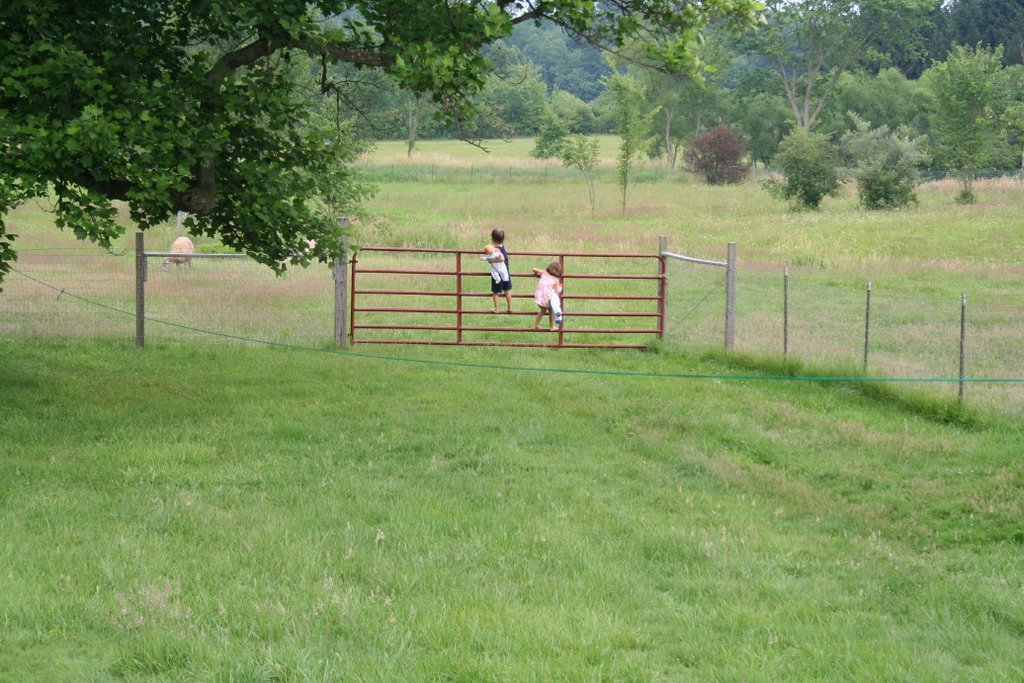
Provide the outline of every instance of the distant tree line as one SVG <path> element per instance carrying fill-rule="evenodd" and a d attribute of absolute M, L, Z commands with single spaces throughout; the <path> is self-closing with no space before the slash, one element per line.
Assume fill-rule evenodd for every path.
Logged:
<path fill-rule="evenodd" d="M 406 93 L 369 72 L 351 70 L 344 107 L 362 136 L 374 139 L 407 139 L 412 153 L 417 139 L 455 135 L 470 138 L 583 135 L 615 132 L 621 128 L 611 86 L 614 72 L 628 73 L 639 82 L 644 112 L 657 110 L 650 123 L 648 153 L 670 167 L 678 167 L 688 145 L 704 131 L 725 125 L 742 139 L 748 161 L 754 165 L 772 165 L 782 140 L 795 129 L 813 130 L 835 143 L 862 128 L 884 128 L 907 139 L 921 139 L 922 160 L 938 169 L 1020 168 L 1024 147 L 1024 4 L 1017 0 L 769 0 L 765 26 L 738 37 L 713 27 L 698 50 L 704 69 L 698 74 L 641 68 L 630 64 L 628 47 L 612 60 L 595 48 L 575 40 L 554 24 L 525 22 L 489 49 L 493 70 L 476 98 L 478 115 L 455 130 L 446 129 L 434 105 Z M 980 55 L 990 73 L 972 76 L 983 81 L 984 101 L 974 101 L 977 111 L 960 114 L 971 119 L 984 141 L 968 159 L 951 144 L 949 126 L 962 127 L 942 100 L 956 97 L 940 83 L 951 55 Z M 555 156 L 543 143 L 538 148 L 539 156 Z"/>

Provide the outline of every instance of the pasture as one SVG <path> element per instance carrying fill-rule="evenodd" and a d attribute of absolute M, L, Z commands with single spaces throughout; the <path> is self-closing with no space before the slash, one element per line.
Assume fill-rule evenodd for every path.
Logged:
<path fill-rule="evenodd" d="M 75 293 L 116 309 L 131 308 L 131 253 L 96 254 L 53 230 L 43 202 L 19 208 L 8 220 L 24 251 L 15 268 L 65 293 L 12 274 L 0 305 L 0 680 L 407 681 L 1020 680 L 1024 639 L 1024 485 L 1019 393 L 986 394 L 972 385 L 967 410 L 958 409 L 953 388 L 857 381 L 859 288 L 870 278 L 893 316 L 874 369 L 893 376 L 949 370 L 945 320 L 967 290 L 974 305 L 1005 316 L 988 349 L 995 373 L 1020 373 L 1020 282 L 1024 272 L 1024 187 L 1013 179 L 979 183 L 980 204 L 958 207 L 948 182 L 921 186 L 917 208 L 874 214 L 859 209 L 850 188 L 815 213 L 794 213 L 756 187 L 711 188 L 649 167 L 622 214 L 606 161 L 592 217 L 582 180 L 525 158 L 528 141 L 491 150 L 424 142 L 411 162 L 399 143 L 382 144 L 361 162 L 381 188 L 354 231 L 357 243 L 477 249 L 494 226 L 507 230 L 509 249 L 651 252 L 664 234 L 672 251 L 720 259 L 729 240 L 741 245 L 739 353 L 721 354 L 717 297 L 717 273 L 675 271 L 669 336 L 648 352 L 451 348 L 331 349 L 329 275 L 312 268 L 279 278 L 239 267 L 226 280 L 205 266 L 154 274 L 154 316 L 186 327 L 155 324 L 145 351 L 132 348 L 131 317 L 69 297 Z M 774 293 L 789 265 L 804 322 L 790 363 L 778 358 Z M 795 373 L 852 376 L 850 381 L 771 381 Z M 151 231 L 152 244 L 170 242 L 173 225 Z M 201 330 L 279 344 L 235 343 Z M 464 165 L 496 168 L 494 173 L 463 174 Z"/>

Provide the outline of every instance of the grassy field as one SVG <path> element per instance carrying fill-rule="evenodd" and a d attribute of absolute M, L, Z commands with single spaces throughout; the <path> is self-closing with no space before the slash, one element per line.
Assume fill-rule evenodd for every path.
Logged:
<path fill-rule="evenodd" d="M 612 175 L 602 176 L 598 186 L 597 216 L 591 218 L 583 181 L 571 175 L 548 182 L 532 176 L 515 176 L 516 165 L 558 166 L 557 162 L 528 159 L 529 141 L 489 141 L 490 153 L 461 142 L 423 142 L 414 158 L 406 160 L 397 143 L 382 143 L 362 162 L 370 170 L 398 162 L 412 167 L 435 165 L 439 168 L 435 182 L 417 174 L 415 181 L 384 183 L 371 206 L 397 240 L 414 245 L 441 241 L 476 244 L 496 225 L 506 228 L 516 241 L 530 246 L 550 242 L 566 245 L 622 246 L 647 251 L 656 249 L 658 235 L 668 235 L 672 249 L 720 258 L 728 241 L 739 242 L 743 262 L 781 268 L 785 266 L 823 268 L 868 276 L 903 290 L 947 288 L 956 293 L 980 280 L 1018 280 L 1024 273 L 1024 224 L 1024 183 L 1012 178 L 981 181 L 980 202 L 970 207 L 954 204 L 955 181 L 926 182 L 918 189 L 919 204 L 902 211 L 866 211 L 857 206 L 854 188 L 848 185 L 838 198 L 826 198 L 819 212 L 792 212 L 786 204 L 767 195 L 754 180 L 740 187 L 712 187 L 696 183 L 687 173 L 665 171 L 650 161 L 643 168 L 652 173 L 659 168 L 661 182 L 640 182 L 631 189 L 626 214 L 622 215 L 619 192 Z M 499 169 L 513 167 L 512 183 L 497 175 L 494 182 L 449 182 L 440 169 L 462 163 L 490 164 Z M 603 163 L 614 163 L 615 138 L 602 138 Z M 926 288 L 920 280 L 934 276 L 942 282 Z M 987 283 L 993 294 L 999 296 L 998 285 Z"/>
<path fill-rule="evenodd" d="M 0 439 L 0 680 L 634 681 L 675 680 L 1020 680 L 1024 628 L 1024 578 L 1019 424 L 952 413 L 932 403 L 902 400 L 875 386 L 684 380 L 652 376 L 593 375 L 588 372 L 756 374 L 737 360 L 669 354 L 459 351 L 460 367 L 342 355 L 198 344 L 157 344 L 142 352 L 119 342 L 0 342 Z M 496 365 L 531 365 L 537 372 L 490 369 Z"/>
<path fill-rule="evenodd" d="M 1024 267 L 1024 183 L 1009 178 L 979 182 L 980 203 L 969 207 L 955 205 L 953 181 L 931 182 L 918 188 L 919 204 L 902 211 L 872 212 L 858 208 L 852 187 L 825 201 L 820 212 L 795 212 L 763 191 L 755 179 L 737 187 L 707 187 L 683 173 L 646 165 L 644 180 L 631 188 L 627 213 L 622 213 L 612 171 L 615 138 L 601 138 L 604 162 L 595 213 L 591 216 L 583 182 L 572 173 L 527 157 L 532 140 L 485 141 L 486 150 L 456 141 L 425 141 L 410 160 L 401 143 L 381 143 L 360 162 L 368 174 L 379 179 L 379 194 L 368 204 L 369 217 L 354 225 L 357 244 L 479 250 L 494 226 L 506 229 L 511 252 L 606 251 L 655 253 L 660 235 L 667 235 L 670 251 L 722 261 L 728 241 L 739 243 L 737 349 L 773 360 L 783 355 L 783 268 L 789 268 L 789 356 L 816 364 L 863 364 L 866 286 L 872 285 L 870 356 L 865 373 L 879 377 L 944 379 L 959 376 L 960 296 L 968 295 L 964 370 L 968 377 L 986 379 L 1019 378 L 1024 362 L 1024 302 L 1020 288 Z M 298 270 L 279 281 L 257 268 L 207 264 L 171 273 L 151 267 L 149 313 L 154 317 L 243 337 L 317 345 L 330 342 L 333 285 L 326 269 Z M 57 288 L 87 296 L 125 310 L 133 310 L 131 239 L 125 239 L 118 257 L 95 253 L 87 263 L 71 249 L 79 243 L 52 230 L 52 217 L 32 203 L 19 209 L 10 220 L 24 254 L 17 267 Z M 671 263 L 666 344 L 698 351 L 723 345 L 724 310 L 723 271 Z M 131 336 L 131 320 L 90 313 L 53 300 L 54 289 L 19 286 L 14 278 L 6 296 L 9 316 L 0 305 L 0 333 L 29 334 L 98 332 Z M 974 404 L 1024 417 L 1024 384 L 976 384 L 967 394 Z M 403 319 L 363 316 L 366 323 L 453 324 L 451 316 L 438 320 L 413 313 Z M 522 315 L 504 326 L 531 327 L 530 279 L 520 280 Z M 148 244 L 164 248 L 175 234 L 170 224 L 147 233 Z M 513 265 L 520 272 L 545 265 L 544 259 L 516 258 Z M 520 340 L 531 337 L 527 333 L 477 333 Z M 361 262 L 386 268 L 403 265 L 394 259 Z M 424 279 L 413 288 L 453 286 Z M 189 329 L 165 329 L 163 333 L 195 337 Z M 198 250 L 219 249 L 219 245 L 200 239 Z M 483 312 L 490 307 L 485 297 L 472 302 Z M 649 335 L 612 340 L 644 343 Z M 577 328 L 569 307 L 567 329 Z M 466 173 L 467 166 L 491 170 Z"/>
<path fill-rule="evenodd" d="M 334 681 L 1021 680 L 1024 676 L 1024 474 L 1023 385 L 969 386 L 966 410 L 955 403 L 955 385 L 759 380 L 764 376 L 859 374 L 866 282 L 874 282 L 872 373 L 894 377 L 956 376 L 960 293 L 970 294 L 969 377 L 1021 377 L 1024 328 L 1024 185 L 1009 179 L 979 182 L 980 204 L 957 207 L 950 182 L 923 185 L 918 206 L 899 212 L 866 213 L 848 188 L 817 212 L 796 214 L 757 187 L 708 188 L 681 174 L 646 168 L 623 216 L 610 172 L 615 140 L 605 138 L 597 211 L 591 216 L 582 181 L 553 164 L 527 159 L 531 141 L 491 142 L 489 154 L 464 144 L 425 141 L 410 161 L 399 143 L 381 144 L 361 162 L 381 188 L 355 232 L 358 243 L 478 249 L 497 225 L 515 251 L 655 251 L 661 234 L 673 251 L 720 260 L 729 241 L 740 243 L 738 354 L 721 355 L 721 272 L 671 266 L 669 335 L 648 352 L 394 347 L 331 351 L 332 282 L 325 268 L 294 271 L 281 280 L 246 263 L 164 270 L 150 264 L 147 349 L 134 349 L 132 234 L 109 255 L 55 231 L 44 202 L 27 204 L 7 218 L 21 256 L 0 300 L 0 681 L 105 680 Z M 791 271 L 791 365 L 780 362 L 781 271 Z M 161 249 L 176 233 L 171 224 L 146 234 Z M 277 346 L 237 344 L 216 335 L 273 341 Z"/>
<path fill-rule="evenodd" d="M 378 141 L 361 161 L 367 165 L 378 166 L 391 164 L 400 165 L 410 164 L 423 166 L 432 164 L 439 167 L 472 165 L 504 168 L 511 164 L 514 168 L 527 168 L 544 166 L 557 167 L 562 165 L 557 159 L 539 160 L 529 157 L 535 143 L 531 137 L 505 140 L 498 139 L 482 140 L 477 145 L 455 140 L 430 140 L 418 142 L 412 155 L 408 155 L 406 142 L 402 141 Z M 598 136 L 600 165 L 613 165 L 618 150 L 619 138 L 615 136 Z"/>

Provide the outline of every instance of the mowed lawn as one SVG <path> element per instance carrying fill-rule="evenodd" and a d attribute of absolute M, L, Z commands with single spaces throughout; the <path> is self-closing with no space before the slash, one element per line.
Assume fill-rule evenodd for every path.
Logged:
<path fill-rule="evenodd" d="M 462 350 L 424 354 L 394 349 L 389 357 L 226 345 L 153 343 L 140 352 L 127 341 L 2 339 L 0 348 L 0 680 L 362 681 L 1019 680 L 1024 677 L 1024 550 L 1021 426 L 987 415 L 966 415 L 877 388 L 845 384 L 668 377 L 664 374 L 757 375 L 742 359 L 659 353 Z"/>

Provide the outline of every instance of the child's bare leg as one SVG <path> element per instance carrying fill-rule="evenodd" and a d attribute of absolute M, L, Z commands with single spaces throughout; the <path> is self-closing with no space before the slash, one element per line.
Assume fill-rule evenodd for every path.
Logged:
<path fill-rule="evenodd" d="M 491 311 L 493 313 L 498 313 L 498 301 L 499 301 L 497 293 L 492 293 L 492 297 L 493 305 Z"/>
<path fill-rule="evenodd" d="M 534 327 L 535 330 L 539 330 L 540 323 L 546 310 L 542 307 L 540 307 L 538 312 L 535 318 Z"/>
<path fill-rule="evenodd" d="M 505 290 L 505 296 L 507 304 L 507 310 L 510 314 L 513 310 L 512 295 L 511 290 Z"/>

